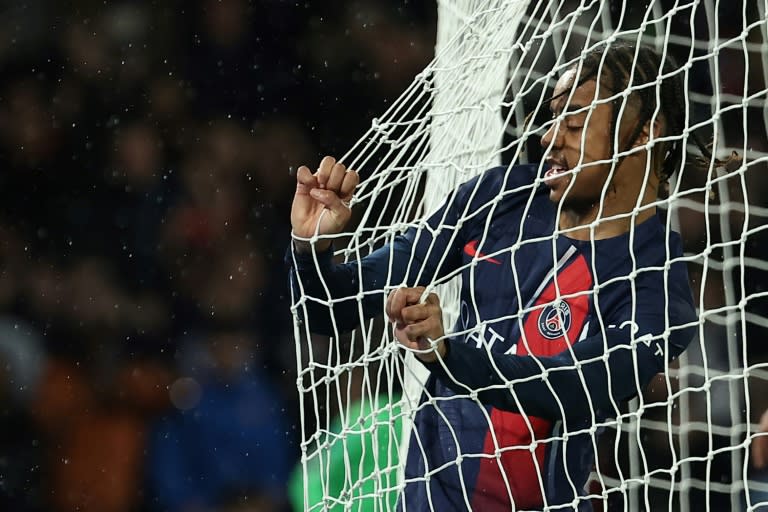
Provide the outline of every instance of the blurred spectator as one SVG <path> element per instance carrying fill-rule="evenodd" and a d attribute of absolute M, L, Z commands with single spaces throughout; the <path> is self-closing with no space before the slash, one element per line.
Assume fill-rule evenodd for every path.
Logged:
<path fill-rule="evenodd" d="M 163 324 L 162 308 L 152 307 L 153 299 L 133 297 L 120 288 L 105 262 L 95 257 L 81 262 L 66 272 L 55 272 L 34 282 L 30 309 L 49 319 L 48 338 L 58 343 L 49 347 L 49 358 L 44 366 L 32 409 L 47 450 L 42 466 L 49 486 L 45 499 L 50 509 L 64 512 L 77 511 L 119 512 L 132 510 L 141 503 L 140 490 L 144 472 L 145 426 L 148 417 L 167 406 L 168 373 L 155 354 L 141 349 L 141 332 L 160 332 Z"/>
<path fill-rule="evenodd" d="M 40 427 L 44 432 L 50 450 L 45 466 L 51 482 L 50 498 L 52 509 L 62 511 L 120 512 L 133 510 L 141 501 L 137 490 L 141 487 L 144 446 L 144 423 L 146 416 L 164 405 L 165 389 L 167 378 L 163 368 L 149 362 L 121 364 L 111 368 L 99 367 L 84 368 L 73 362 L 57 360 L 48 365 L 35 409 Z"/>
<path fill-rule="evenodd" d="M 201 0 L 189 8 L 193 18 L 187 28 L 189 32 L 184 40 L 190 81 L 196 92 L 198 110 L 202 115 L 227 114 L 252 118 L 266 116 L 291 109 L 291 101 L 300 95 L 300 80 L 296 73 L 296 41 L 301 38 L 301 7 L 291 3 L 271 0 L 256 3 L 245 0 Z"/>
<path fill-rule="evenodd" d="M 180 376 L 170 387 L 170 398 L 176 409 L 154 425 L 149 455 L 149 474 L 151 501 L 160 510 L 171 512 L 186 512 L 200 510 L 255 510 L 263 511 L 280 510 L 284 500 L 284 485 L 293 459 L 288 441 L 287 418 L 277 392 L 260 369 L 259 357 L 250 336 L 242 332 L 217 331 L 205 339 L 191 340 L 182 348 Z"/>
<path fill-rule="evenodd" d="M 22 510 L 32 512 L 44 509 L 41 497 L 41 466 L 43 450 L 40 434 L 30 414 L 30 405 L 39 385 L 45 356 L 39 334 L 29 325 L 14 317 L 0 317 L 0 420 L 4 434 L 0 438 L 0 510 Z"/>

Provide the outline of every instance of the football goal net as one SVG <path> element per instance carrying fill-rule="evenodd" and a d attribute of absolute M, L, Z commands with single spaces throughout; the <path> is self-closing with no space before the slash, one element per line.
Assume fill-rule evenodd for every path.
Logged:
<path fill-rule="evenodd" d="M 768 479 L 752 458 L 752 448 L 762 435 L 757 422 L 768 407 L 767 327 L 768 235 L 768 3 L 764 0 L 437 0 L 438 22 L 435 58 L 389 108 L 371 122 L 371 127 L 341 160 L 363 176 L 352 202 L 355 226 L 334 238 L 334 261 L 357 261 L 411 229 L 430 230 L 422 220 L 455 194 L 456 187 L 493 167 L 538 163 L 544 153 L 539 139 L 553 122 L 548 100 L 559 77 L 596 46 L 627 43 L 652 47 L 659 55 L 673 57 L 679 66 L 670 72 L 682 76 L 686 127 L 678 142 L 710 162 L 710 172 L 697 170 L 687 157 L 657 201 L 657 212 L 668 232 L 679 231 L 684 245 L 681 260 L 687 268 L 697 316 L 696 336 L 681 357 L 671 362 L 628 403 L 618 404 L 619 412 L 586 428 L 594 435 L 593 462 L 588 481 L 567 505 L 546 503 L 547 467 L 536 465 L 545 510 L 571 510 L 588 505 L 597 510 L 757 510 L 768 505 Z M 305 510 L 394 510 L 407 483 L 432 478 L 444 467 L 432 467 L 422 475 L 407 475 L 403 468 L 414 446 L 426 451 L 413 427 L 414 416 L 435 402 L 426 385 L 429 372 L 402 348 L 382 318 L 364 318 L 361 302 L 372 292 L 361 289 L 347 297 L 307 293 L 299 280 L 294 288 L 293 307 L 302 427 L 302 457 Z M 448 335 L 465 315 L 478 320 L 475 303 L 460 300 L 460 286 L 470 287 L 476 261 L 428 285 L 440 296 Z M 358 328 L 349 334 L 335 327 L 332 337 L 314 335 L 308 305 L 326 307 L 334 327 L 334 309 L 342 301 L 358 302 Z M 503 336 L 491 317 L 475 325 L 484 343 Z M 712 143 L 710 159 L 691 142 L 692 134 Z M 567 441 L 573 433 L 554 429 L 542 442 Z M 460 465 L 477 453 L 452 454 L 444 465 Z M 741 157 L 726 167 L 714 167 L 714 159 L 735 153 Z M 522 306 L 508 313 L 521 322 L 536 311 Z M 457 506 L 464 511 L 472 504 L 468 489 Z M 502 490 L 516 474 L 500 474 Z M 441 509 L 427 500 L 419 510 Z M 443 418 L 459 430 L 460 418 Z M 594 282 L 589 292 L 597 292 L 604 283 Z M 466 210 L 459 223 L 474 215 Z M 511 499 L 512 509 L 525 510 Z M 496 454 L 508 448 L 498 444 Z"/>

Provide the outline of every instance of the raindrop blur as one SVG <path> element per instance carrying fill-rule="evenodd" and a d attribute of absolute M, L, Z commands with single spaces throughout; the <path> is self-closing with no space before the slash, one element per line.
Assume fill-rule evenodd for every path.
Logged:
<path fill-rule="evenodd" d="M 171 402 L 177 409 L 184 410 L 188 410 L 194 408 L 199 404 L 202 392 L 201 386 L 195 379 L 187 377 L 183 377 L 178 379 L 170 386 L 169 395 Z"/>

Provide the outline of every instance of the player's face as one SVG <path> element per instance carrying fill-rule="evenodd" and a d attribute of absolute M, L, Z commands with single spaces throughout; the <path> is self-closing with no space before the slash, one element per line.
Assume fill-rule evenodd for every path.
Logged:
<path fill-rule="evenodd" d="M 545 158 L 550 167 L 545 176 L 545 183 L 550 189 L 550 199 L 555 202 L 561 202 L 564 209 L 585 212 L 594 210 L 601 200 L 604 187 L 611 176 L 611 142 L 614 136 L 611 130 L 613 107 L 611 103 L 597 103 L 597 82 L 593 80 L 588 81 L 576 88 L 569 99 L 570 91 L 576 77 L 576 70 L 569 70 L 557 82 L 550 107 L 554 118 L 566 114 L 560 121 L 553 124 L 541 139 L 541 143 L 545 150 Z M 636 115 L 635 109 L 628 105 L 624 110 L 623 120 L 618 126 L 627 126 Z M 620 134 L 618 147 L 624 147 L 624 139 L 629 136 L 624 128 Z M 617 168 L 613 174 L 617 175 L 621 168 Z M 626 162 L 622 161 L 621 169 Z"/>

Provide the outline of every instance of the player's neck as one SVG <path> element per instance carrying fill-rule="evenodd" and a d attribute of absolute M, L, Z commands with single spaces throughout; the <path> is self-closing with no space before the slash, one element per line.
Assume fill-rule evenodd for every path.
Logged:
<path fill-rule="evenodd" d="M 586 210 L 579 210 L 563 208 L 560 214 L 558 228 L 569 238 L 580 240 L 597 240 L 610 238 L 622 235 L 650 218 L 656 214 L 656 208 L 653 204 L 653 199 L 648 192 L 644 197 L 639 208 L 636 208 L 634 202 L 605 200 L 601 207 L 599 203 Z"/>
<path fill-rule="evenodd" d="M 559 218 L 558 227 L 569 238 L 580 240 L 597 240 L 615 237 L 628 232 L 656 214 L 655 202 L 658 196 L 658 180 L 654 173 L 650 180 L 645 180 L 645 161 L 640 159 L 636 162 L 626 159 L 621 166 L 601 200 L 587 205 L 583 203 L 573 203 L 569 206 L 563 205 Z"/>
<path fill-rule="evenodd" d="M 561 211 L 558 229 L 565 232 L 566 237 L 577 240 L 596 240 L 612 238 L 628 232 L 635 226 L 647 220 L 656 214 L 656 207 L 646 207 L 634 215 L 630 214 L 626 216 L 607 218 L 612 216 L 603 211 L 599 222 L 595 225 L 596 215 L 589 218 L 585 218 L 570 211 Z"/>

